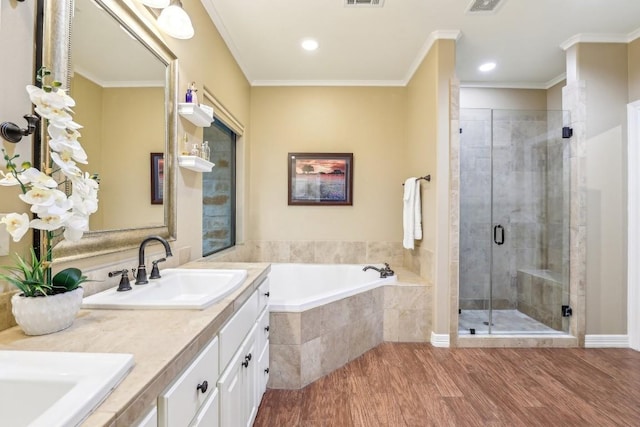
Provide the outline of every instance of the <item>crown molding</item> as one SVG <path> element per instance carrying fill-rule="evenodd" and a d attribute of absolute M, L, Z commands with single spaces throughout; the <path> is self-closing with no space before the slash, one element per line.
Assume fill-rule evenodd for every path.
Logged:
<path fill-rule="evenodd" d="M 540 90 L 547 90 L 566 79 L 566 73 L 562 73 L 556 77 L 546 82 L 541 83 L 537 82 L 460 82 L 460 88 L 478 88 L 501 89 L 517 89 Z"/>
<path fill-rule="evenodd" d="M 455 41 L 459 40 L 462 34 L 460 30 L 438 30 L 429 34 L 427 39 L 418 53 L 409 69 L 404 81 L 405 87 L 409 82 L 429 52 L 433 45 L 437 40 L 446 39 Z"/>
<path fill-rule="evenodd" d="M 238 66 L 248 82 L 252 81 L 250 76 L 245 66 L 240 53 L 224 23 L 217 11 L 213 3 L 213 0 L 200 0 L 207 12 L 215 27 L 221 36 Z"/>
<path fill-rule="evenodd" d="M 328 87 L 332 86 L 336 87 L 355 86 L 365 87 L 369 86 L 382 87 L 403 87 L 407 84 L 401 80 L 256 80 L 251 82 L 252 87 L 268 86 L 315 87 Z"/>
<path fill-rule="evenodd" d="M 581 43 L 630 43 L 640 37 L 640 28 L 639 28 L 627 34 L 598 34 L 586 33 L 576 34 L 560 44 L 560 48 L 566 51 L 567 50 L 576 44 Z"/>

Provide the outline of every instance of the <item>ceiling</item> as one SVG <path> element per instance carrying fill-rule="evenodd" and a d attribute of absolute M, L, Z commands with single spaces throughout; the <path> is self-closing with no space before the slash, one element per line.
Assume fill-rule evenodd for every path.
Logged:
<path fill-rule="evenodd" d="M 345 7 L 345 0 L 200 0 L 251 84 L 257 85 L 406 85 L 436 38 L 458 38 L 456 52 L 456 72 L 462 84 L 501 87 L 546 88 L 563 79 L 565 68 L 565 55 L 561 45 L 573 41 L 602 41 L 627 43 L 640 36 L 640 0 L 501 0 L 493 13 L 466 13 L 473 0 L 384 0 L 383 7 Z M 308 36 L 319 41 L 319 47 L 314 53 L 301 50 L 300 41 Z M 497 66 L 493 72 L 483 73 L 476 68 L 486 61 L 496 62 Z"/>

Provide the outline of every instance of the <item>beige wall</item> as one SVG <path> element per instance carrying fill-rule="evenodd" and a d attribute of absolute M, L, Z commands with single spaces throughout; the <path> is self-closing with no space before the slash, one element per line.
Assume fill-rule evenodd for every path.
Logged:
<path fill-rule="evenodd" d="M 251 161 L 250 234 L 253 239 L 273 241 L 295 240 L 402 241 L 401 221 L 402 183 L 410 172 L 405 162 L 406 145 L 406 97 L 404 88 L 354 87 L 254 87 L 252 91 L 251 110 Z M 354 154 L 353 206 L 287 206 L 287 156 L 288 152 L 345 152 Z"/>
<path fill-rule="evenodd" d="M 104 173 L 101 153 L 102 141 L 102 129 L 103 88 L 78 73 L 74 73 L 70 83 L 70 94 L 75 100 L 77 105 L 82 107 L 76 109 L 74 119 L 83 126 L 79 140 L 88 156 L 89 165 L 85 170 L 99 174 L 102 178 Z M 96 230 L 103 229 L 104 204 L 100 204 L 97 212 L 90 216 L 90 230 Z M 100 200 L 104 201 L 102 193 L 99 193 Z"/>
<path fill-rule="evenodd" d="M 483 88 L 461 87 L 460 92 L 460 108 L 483 108 L 512 110 L 547 110 L 547 91 L 540 89 L 519 89 L 497 88 Z"/>
<path fill-rule="evenodd" d="M 566 80 L 564 80 L 551 87 L 546 91 L 547 103 L 547 110 L 554 111 L 561 110 L 563 109 L 562 100 L 562 89 L 566 84 Z"/>
<path fill-rule="evenodd" d="M 449 113 L 450 85 L 455 76 L 455 43 L 452 39 L 436 41 L 407 86 L 407 151 L 405 161 L 410 175 L 432 174 L 432 182 L 422 184 L 423 206 L 423 240 L 416 250 L 409 252 L 414 259 L 418 256 L 421 275 L 434 283 L 434 300 L 433 331 L 441 334 L 448 333 L 449 325 L 450 290 L 449 259 L 449 153 L 450 117 Z"/>
<path fill-rule="evenodd" d="M 33 82 L 34 68 L 32 47 L 33 45 L 35 16 L 34 11 L 34 2 L 28 2 L 0 1 L 0 51 L 7 55 L 0 66 L 0 122 L 10 121 L 24 128 L 27 124 L 22 116 L 33 111 L 24 87 Z M 20 191 L 15 187 L 0 187 L 0 213 L 27 212 L 29 207 L 17 198 Z M 0 147 L 6 150 L 7 154 L 11 156 L 19 153 L 18 165 L 23 161 L 32 161 L 31 137 L 24 137 L 20 143 L 14 144 L 0 140 Z M 0 256 L 0 265 L 12 265 L 14 254 L 26 255 L 31 244 L 31 233 L 27 233 L 19 243 L 14 243 L 10 238 L 9 256 Z M 5 161 L 0 159 L 0 170 L 5 171 Z M 0 306 L 4 307 L 7 298 L 0 297 Z M 0 326 L 5 314 L 0 310 Z M 4 288 L 0 282 L 0 291 Z"/>
<path fill-rule="evenodd" d="M 629 88 L 629 96 L 628 101 L 632 102 L 640 99 L 640 38 L 628 44 L 628 66 Z"/>
<path fill-rule="evenodd" d="M 587 91 L 586 120 L 587 161 L 586 170 L 587 202 L 587 272 L 586 295 L 586 334 L 626 334 L 626 174 L 626 106 L 628 98 L 628 57 L 626 44 L 601 44 L 581 44 L 577 46 L 577 79 L 585 82 Z"/>

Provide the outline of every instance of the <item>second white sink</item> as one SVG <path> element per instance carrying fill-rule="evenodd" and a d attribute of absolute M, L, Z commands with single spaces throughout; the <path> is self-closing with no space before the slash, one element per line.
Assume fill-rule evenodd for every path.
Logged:
<path fill-rule="evenodd" d="M 176 268 L 161 270 L 161 279 L 149 280 L 149 284 L 139 285 L 134 285 L 132 280 L 132 291 L 117 292 L 115 288 L 84 298 L 82 308 L 122 309 L 204 309 L 221 300 L 237 289 L 243 282 L 247 276 L 247 270 L 201 269 L 186 269 Z"/>
<path fill-rule="evenodd" d="M 76 426 L 100 404 L 129 372 L 134 365 L 133 356 L 128 354 L 47 352 L 31 351 L 0 351 L 0 424 L 4 426 L 55 427 Z"/>

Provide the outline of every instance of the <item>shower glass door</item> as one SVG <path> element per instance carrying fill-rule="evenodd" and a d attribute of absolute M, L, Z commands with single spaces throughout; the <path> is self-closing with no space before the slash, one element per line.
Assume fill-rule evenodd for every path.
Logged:
<path fill-rule="evenodd" d="M 568 304 L 569 264 L 569 139 L 562 138 L 564 124 L 569 123 L 568 113 L 560 111 L 462 110 L 461 162 L 460 291 L 460 333 L 491 334 L 555 334 L 568 331 L 568 318 L 562 316 L 562 306 Z"/>

